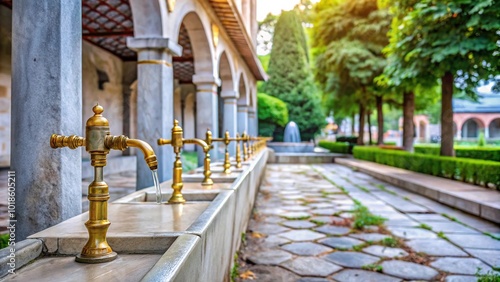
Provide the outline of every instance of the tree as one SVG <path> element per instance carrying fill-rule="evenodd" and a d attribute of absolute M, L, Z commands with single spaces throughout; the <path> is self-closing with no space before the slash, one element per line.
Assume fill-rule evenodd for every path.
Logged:
<path fill-rule="evenodd" d="M 258 22 L 257 46 L 258 53 L 263 55 L 267 54 L 271 51 L 272 47 L 272 39 L 274 32 L 275 26 L 279 16 L 269 13 L 264 20 Z"/>
<path fill-rule="evenodd" d="M 325 118 L 321 108 L 321 102 L 315 86 L 308 62 L 307 55 L 307 42 L 305 36 L 299 17 L 295 11 L 286 11 L 281 14 L 276 25 L 273 40 L 273 46 L 268 68 L 269 80 L 264 84 L 263 88 L 266 93 L 282 100 L 287 104 L 290 119 L 298 124 L 303 140 L 313 139 L 315 134 L 319 132 L 321 127 L 325 124 Z M 278 126 L 277 130 L 281 130 Z"/>
<path fill-rule="evenodd" d="M 474 89 L 483 82 L 489 80 L 494 80 L 499 71 L 500 51 L 498 46 L 500 25 L 500 6 L 497 0 L 410 0 L 402 1 L 390 0 L 399 16 L 393 24 L 391 34 L 391 52 L 395 68 L 391 77 L 407 83 L 395 83 L 408 86 L 412 82 L 424 82 L 441 80 L 441 155 L 448 156 L 454 155 L 453 146 L 453 117 L 452 98 L 455 87 L 471 96 L 475 96 Z"/>
<path fill-rule="evenodd" d="M 258 110 L 259 132 L 259 136 L 265 136 L 272 137 L 276 127 L 279 126 L 283 127 L 287 124 L 289 119 L 288 114 L 288 110 L 285 102 L 277 98 L 268 95 L 264 93 L 258 93 L 257 97 L 258 103 Z"/>
<path fill-rule="evenodd" d="M 381 96 L 374 84 L 374 78 L 381 74 L 385 66 L 385 57 L 381 51 L 388 42 L 386 34 L 389 29 L 391 18 L 387 10 L 378 9 L 377 0 L 357 0 L 351 1 L 329 0 L 322 0 L 315 7 L 313 35 L 313 45 L 315 49 L 315 63 L 316 67 L 315 76 L 322 88 L 324 93 L 337 96 L 353 96 L 355 101 L 359 104 L 359 127 L 358 144 L 363 144 L 365 119 L 367 112 L 368 102 L 376 93 Z M 383 122 L 383 118 L 379 118 L 378 122 Z M 379 128 L 383 128 L 383 124 L 379 124 Z M 381 102 L 380 98 L 377 102 Z"/>

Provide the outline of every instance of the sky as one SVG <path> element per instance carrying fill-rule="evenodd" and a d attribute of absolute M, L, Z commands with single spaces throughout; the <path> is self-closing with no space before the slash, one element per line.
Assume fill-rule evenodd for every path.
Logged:
<path fill-rule="evenodd" d="M 300 3 L 300 0 L 257 0 L 257 20 L 260 21 L 264 19 L 268 13 L 278 14 L 283 10 L 291 10 L 296 4 Z M 312 2 L 318 2 L 313 0 Z"/>

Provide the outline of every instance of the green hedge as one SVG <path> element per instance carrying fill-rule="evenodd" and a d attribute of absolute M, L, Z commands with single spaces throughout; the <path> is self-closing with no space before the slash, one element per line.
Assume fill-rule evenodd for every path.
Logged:
<path fill-rule="evenodd" d="M 337 142 L 325 140 L 321 140 L 318 144 L 320 148 L 321 147 L 327 149 L 334 153 L 351 154 L 352 152 L 352 145 L 346 142 Z"/>
<path fill-rule="evenodd" d="M 478 185 L 488 186 L 493 185 L 500 191 L 500 163 L 486 160 L 478 160 L 463 158 L 434 156 L 434 155 L 411 153 L 403 151 L 385 150 L 372 147 L 364 147 L 356 146 L 353 151 L 354 157 L 360 159 L 405 169 L 426 174 L 458 180 L 471 183 Z"/>
<path fill-rule="evenodd" d="M 357 142 L 358 137 L 356 136 L 337 136 L 336 139 L 337 142 L 347 142 L 352 144 L 356 144 Z"/>
<path fill-rule="evenodd" d="M 258 131 L 259 136 L 263 136 L 272 137 L 277 127 L 283 127 L 287 124 L 289 119 L 287 106 L 285 102 L 275 97 L 262 93 L 257 94 L 258 109 L 259 133 Z"/>
<path fill-rule="evenodd" d="M 455 146 L 455 153 L 456 157 L 461 158 L 466 158 L 482 160 L 488 160 L 493 161 L 500 162 L 500 148 L 490 147 L 481 147 L 459 146 Z M 414 147 L 415 153 L 433 155 L 440 156 L 440 147 L 437 145 L 415 145 Z"/>

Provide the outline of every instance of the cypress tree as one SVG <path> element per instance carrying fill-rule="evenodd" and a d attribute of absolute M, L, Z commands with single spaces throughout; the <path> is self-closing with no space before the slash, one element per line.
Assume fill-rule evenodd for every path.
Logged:
<path fill-rule="evenodd" d="M 320 100 L 308 62 L 308 56 L 307 43 L 304 31 L 298 15 L 295 11 L 284 11 L 280 16 L 276 25 L 273 40 L 273 46 L 269 63 L 268 72 L 270 79 L 264 84 L 264 89 L 266 93 L 282 100 L 286 103 L 289 111 L 289 120 L 297 123 L 301 132 L 302 140 L 310 140 L 318 133 L 320 129 L 325 123 Z M 274 139 L 278 141 L 283 137 L 281 133 L 283 129 L 278 128 Z"/>

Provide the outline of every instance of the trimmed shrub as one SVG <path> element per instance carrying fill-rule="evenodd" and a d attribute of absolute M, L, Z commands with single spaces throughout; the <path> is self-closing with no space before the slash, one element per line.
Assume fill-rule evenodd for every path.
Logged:
<path fill-rule="evenodd" d="M 483 160 L 488 160 L 493 161 L 500 162 L 500 148 L 492 147 L 481 147 L 459 146 L 455 146 L 455 153 L 456 157 L 461 158 L 465 158 Z M 440 147 L 437 145 L 415 145 L 414 147 L 415 153 L 433 155 L 439 156 L 440 152 Z"/>
<path fill-rule="evenodd" d="M 491 185 L 495 186 L 497 190 L 500 190 L 500 162 L 451 157 L 446 157 L 392 150 L 385 150 L 374 147 L 366 147 L 356 146 L 353 151 L 354 158 L 369 161 L 431 175 L 457 180 L 487 187 Z"/>
<path fill-rule="evenodd" d="M 339 142 L 347 142 L 352 144 L 356 144 L 357 142 L 358 137 L 356 136 L 337 136 L 336 141 Z"/>
<path fill-rule="evenodd" d="M 286 103 L 279 99 L 275 97 L 262 93 L 257 93 L 258 105 L 259 134 L 261 136 L 272 137 L 275 130 L 277 126 L 283 127 L 287 124 L 288 120 L 288 111 Z"/>
<path fill-rule="evenodd" d="M 349 143 L 345 142 L 335 142 L 326 140 L 323 140 L 319 141 L 318 146 L 329 150 L 334 153 L 351 154 L 352 152 L 352 147 Z"/>

